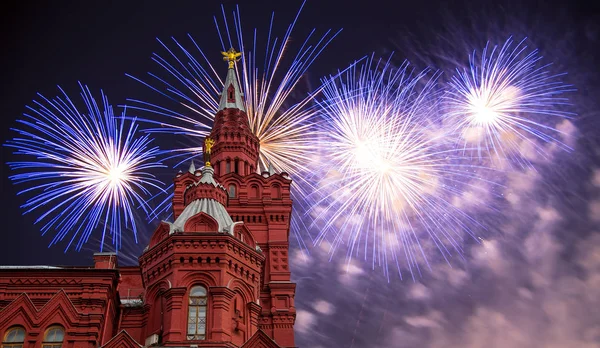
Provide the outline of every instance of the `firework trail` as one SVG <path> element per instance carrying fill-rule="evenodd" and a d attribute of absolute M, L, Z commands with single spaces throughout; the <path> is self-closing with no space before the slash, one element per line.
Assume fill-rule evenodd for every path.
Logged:
<path fill-rule="evenodd" d="M 468 234 L 474 236 L 467 224 L 473 221 L 452 203 L 453 197 L 462 193 L 461 189 L 476 179 L 472 171 L 476 167 L 463 162 L 446 140 L 446 135 L 436 111 L 437 92 L 433 91 L 437 74 L 426 71 L 415 73 L 406 63 L 395 69 L 390 62 L 371 58 L 361 64 L 351 67 L 347 72 L 324 83 L 323 99 L 318 102 L 323 119 L 319 143 L 322 153 L 323 172 L 317 190 L 311 197 L 314 205 L 310 213 L 321 230 L 315 239 L 315 243 L 327 242 L 331 244 L 331 256 L 341 244 L 347 244 L 348 260 L 362 249 L 366 260 L 368 252 L 372 254 L 372 265 L 381 264 L 389 279 L 388 263 L 396 264 L 401 278 L 401 257 L 398 250 L 403 250 L 406 264 L 412 276 L 420 271 L 419 263 L 427 261 L 431 249 L 438 249 L 447 263 L 454 250 L 459 256 L 462 250 L 461 241 Z"/>
<path fill-rule="evenodd" d="M 233 13 L 233 26 L 222 8 L 222 23 L 215 17 L 215 23 L 223 52 L 232 46 L 243 52 L 240 63 L 236 68 L 244 95 L 245 107 L 251 128 L 260 141 L 260 153 L 258 170 L 266 170 L 271 164 L 277 172 L 288 172 L 296 182 L 292 189 L 292 199 L 300 206 L 306 191 L 311 191 L 310 183 L 305 181 L 306 163 L 314 160 L 312 129 L 314 129 L 315 108 L 310 105 L 322 86 L 311 94 L 297 99 L 294 94 L 303 76 L 314 61 L 339 32 L 327 31 L 320 37 L 313 28 L 296 51 L 291 36 L 303 6 L 304 2 L 282 38 L 273 34 L 274 14 L 272 14 L 265 43 L 260 44 L 261 38 L 255 28 L 250 46 L 246 42 L 239 7 Z M 215 67 L 194 38 L 188 34 L 191 49 L 185 48 L 183 43 L 173 38 L 171 45 L 158 40 L 167 53 L 163 56 L 155 53 L 152 58 L 163 70 L 163 76 L 149 73 L 149 82 L 130 76 L 176 104 L 182 112 L 141 100 L 129 99 L 129 107 L 154 115 L 143 120 L 158 126 L 148 131 L 180 136 L 184 135 L 193 142 L 193 146 L 173 149 L 169 151 L 172 156 L 179 159 L 178 165 L 202 153 L 202 141 L 210 131 L 218 106 L 218 96 L 223 88 L 224 69 L 214 68 L 222 65 L 222 60 Z M 157 218 L 169 211 L 171 195 L 151 212 L 149 219 Z M 292 220 L 292 229 L 300 245 L 305 245 L 298 232 L 305 227 L 299 217 Z M 220 53 L 212 55 L 221 59 Z M 291 56 L 291 62 L 285 59 Z"/>
<path fill-rule="evenodd" d="M 547 65 L 542 65 L 537 50 L 528 50 L 523 40 L 515 45 L 509 38 L 502 46 L 492 46 L 488 43 L 479 58 L 475 52 L 470 56 L 468 69 L 458 69 L 448 84 L 447 92 L 444 96 L 447 108 L 445 123 L 462 139 L 464 146 L 474 146 L 479 158 L 484 154 L 498 158 L 512 159 L 524 166 L 537 155 L 546 157 L 544 147 L 537 142 L 552 143 L 566 150 L 570 150 L 569 146 L 561 141 L 562 132 L 554 126 L 563 120 L 572 118 L 574 114 L 564 110 L 569 103 L 563 94 L 572 90 L 571 86 L 565 84 L 559 79 L 563 74 L 555 75 L 550 72 Z"/>
<path fill-rule="evenodd" d="M 28 186 L 20 194 L 33 194 L 23 206 L 25 213 L 40 212 L 35 223 L 43 222 L 41 233 L 56 232 L 50 244 L 55 245 L 70 235 L 65 251 L 76 241 L 75 247 L 79 251 L 96 229 L 101 228 L 100 248 L 101 252 L 108 233 L 116 251 L 121 247 L 121 227 L 130 227 L 137 241 L 137 228 L 134 216 L 134 209 L 136 204 L 148 212 L 149 208 L 145 202 L 153 189 L 161 189 L 162 183 L 148 171 L 163 166 L 157 158 L 160 151 L 157 147 L 151 147 L 151 140 L 148 135 L 137 135 L 138 127 L 135 120 L 129 121 L 114 116 L 113 109 L 103 92 L 100 104 L 96 102 L 87 86 L 80 85 L 87 113 L 79 111 L 67 94 L 59 87 L 63 95 L 50 100 L 40 94 L 41 101 L 34 101 L 34 104 L 19 122 L 22 127 L 13 130 L 20 134 L 5 145 L 13 149 L 15 155 L 24 159 L 8 163 L 12 171 L 18 172 L 9 177 L 16 183 Z"/>
<path fill-rule="evenodd" d="M 572 91 L 573 87 L 562 81 L 582 81 L 582 76 L 574 76 L 574 55 L 573 46 L 578 36 L 570 28 L 560 25 L 549 27 L 537 11 L 517 3 L 509 9 L 493 5 L 465 3 L 460 13 L 452 5 L 441 9 L 435 15 L 434 26 L 407 29 L 411 34 L 399 36 L 395 41 L 395 46 L 413 62 L 437 68 L 444 72 L 439 81 L 449 91 L 444 98 L 447 127 L 453 128 L 458 146 L 468 146 L 473 148 L 472 157 L 490 156 L 495 167 L 531 168 L 533 163 L 549 162 L 550 154 L 569 153 L 574 144 L 572 133 L 574 113 L 581 114 L 579 106 L 583 104 Z M 556 18 L 557 23 L 563 22 L 567 14 L 562 14 Z M 569 69 L 569 75 L 561 73 Z M 520 38 L 513 42 L 512 36 Z"/>
<path fill-rule="evenodd" d="M 137 233 L 134 234 L 131 228 L 121 228 L 121 243 L 118 250 L 113 244 L 104 244 L 101 238 L 91 235 L 87 243 L 81 249 L 93 253 L 101 249 L 105 252 L 113 252 L 117 254 L 118 262 L 120 266 L 135 266 L 139 264 L 138 258 L 148 246 L 154 230 L 151 225 L 143 224 L 138 227 Z M 133 211 L 135 221 L 145 221 L 147 213 L 141 209 L 133 210 Z"/>
<path fill-rule="evenodd" d="M 476 213 L 477 220 L 489 228 L 487 237 L 492 240 L 498 237 L 494 233 L 503 233 L 501 227 L 513 218 L 509 213 L 513 208 L 516 197 L 528 196 L 532 199 L 543 200 L 545 196 L 555 194 L 563 200 L 575 198 L 564 194 L 564 189 L 572 180 L 572 173 L 568 168 L 572 163 L 582 161 L 583 151 L 577 150 L 579 141 L 585 141 L 584 131 L 595 128 L 579 126 L 587 119 L 595 119 L 592 104 L 586 95 L 592 89 L 586 88 L 593 78 L 583 66 L 590 66 L 588 45 L 577 45 L 585 33 L 578 32 L 571 26 L 564 24 L 570 21 L 568 13 L 556 13 L 554 21 L 565 25 L 549 25 L 538 11 L 519 4 L 509 9 L 481 4 L 474 6 L 469 2 L 464 11 L 449 6 L 438 11 L 434 25 L 407 29 L 411 34 L 396 37 L 395 47 L 419 65 L 436 67 L 444 72 L 438 81 L 439 85 L 451 90 L 441 101 L 441 111 L 448 116 L 444 120 L 445 126 L 453 130 L 454 146 L 458 149 L 467 146 L 470 150 L 460 152 L 472 161 L 483 164 L 495 170 L 478 171 L 480 175 L 504 187 L 502 195 L 489 203 L 498 212 L 493 214 Z M 522 84 L 526 82 L 530 88 L 534 70 L 550 78 L 535 93 L 550 90 L 555 82 L 555 92 L 564 89 L 561 93 L 547 95 L 541 104 L 531 90 L 511 102 L 518 101 L 517 108 L 543 108 L 539 114 L 513 113 L 516 117 L 509 122 L 516 127 L 518 133 L 502 133 L 496 148 L 486 148 L 488 139 L 483 127 L 473 127 L 466 123 L 468 113 L 451 114 L 457 111 L 448 107 L 452 93 L 459 92 L 448 88 L 465 70 L 469 75 L 474 67 L 478 74 L 469 78 L 477 83 L 486 81 L 481 69 L 483 55 L 481 49 L 487 47 L 485 58 L 490 66 L 499 64 L 499 53 L 506 44 L 505 57 L 518 52 L 517 47 L 524 51 L 519 55 L 514 55 L 513 65 L 524 64 L 524 58 L 531 54 L 531 59 L 538 59 L 530 70 L 529 81 L 518 81 L 515 74 L 512 82 Z M 532 131 L 539 132 L 540 137 L 514 125 L 518 118 L 523 118 L 538 124 L 529 126 Z M 517 90 L 500 84 L 490 94 L 501 98 Z M 530 191 L 523 182 L 538 182 L 544 185 L 543 191 Z M 548 170 L 561 179 L 554 182 L 542 178 Z M 572 88 L 566 84 L 576 84 L 580 93 L 568 93 Z M 469 110 L 467 100 L 459 97 L 463 110 Z M 528 70 L 520 70 L 519 75 L 522 80 Z M 505 40 L 513 36 L 518 37 L 517 41 Z M 476 58 L 470 65 L 469 57 Z M 505 78 L 499 82 L 506 83 L 509 78 Z M 567 95 L 569 106 L 564 99 Z"/>
<path fill-rule="evenodd" d="M 152 235 L 152 232 L 146 233 L 138 230 L 137 239 L 129 238 L 126 236 L 122 236 L 122 242 L 119 249 L 116 249 L 114 245 L 108 244 L 104 245 L 104 252 L 113 252 L 117 254 L 118 262 L 120 266 L 135 266 L 139 265 L 139 256 L 144 252 L 144 248 L 148 246 Z M 96 252 L 103 244 L 101 239 L 91 236 L 88 242 L 82 249 L 91 252 Z M 143 215 L 140 219 L 144 219 Z M 130 229 L 128 232 L 132 232 Z"/>
<path fill-rule="evenodd" d="M 284 54 L 290 55 L 291 35 L 302 7 L 281 40 L 272 34 L 274 15 L 271 19 L 262 63 L 257 57 L 259 38 L 255 29 L 250 51 L 245 44 L 239 9 L 233 13 L 234 35 L 230 33 L 227 16 L 223 13 L 225 32 L 221 32 L 216 17 L 215 22 L 224 52 L 229 47 L 239 47 L 243 53 L 238 72 L 243 89 L 246 110 L 253 131 L 261 141 L 260 168 L 267 169 L 270 163 L 277 170 L 294 174 L 300 172 L 299 160 L 308 159 L 311 148 L 305 133 L 313 125 L 310 121 L 314 116 L 314 109 L 309 106 L 315 94 L 309 95 L 288 108 L 284 108 L 302 76 L 322 51 L 339 32 L 327 31 L 323 36 L 315 38 L 315 29 L 308 35 L 288 66 L 284 67 Z M 173 44 L 177 51 L 158 40 L 168 53 L 167 58 L 154 53 L 153 58 L 165 71 L 168 77 L 164 78 L 149 73 L 157 87 L 136 77 L 129 76 L 182 106 L 186 111 L 186 115 L 142 100 L 129 99 L 130 107 L 165 117 L 160 121 L 153 119 L 143 120 L 161 126 L 148 131 L 193 137 L 198 144 L 209 132 L 218 107 L 218 95 L 222 90 L 224 73 L 219 73 L 220 69 L 216 69 L 190 34 L 189 38 L 195 50 L 191 52 L 173 38 Z M 182 155 L 185 160 L 202 153 L 201 145 L 171 150 L 174 155 Z M 172 79 L 177 83 L 169 83 L 167 79 Z"/>

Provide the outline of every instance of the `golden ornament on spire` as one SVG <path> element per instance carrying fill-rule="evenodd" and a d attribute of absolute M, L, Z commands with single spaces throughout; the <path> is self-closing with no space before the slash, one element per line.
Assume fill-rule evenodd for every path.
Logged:
<path fill-rule="evenodd" d="M 235 64 L 235 62 L 239 60 L 242 54 L 241 52 L 237 52 L 234 48 L 230 48 L 229 50 L 225 52 L 220 52 L 223 56 L 223 60 L 229 62 L 229 69 L 233 69 Z"/>
<path fill-rule="evenodd" d="M 204 150 L 205 164 L 208 168 L 209 167 L 211 166 L 210 159 L 210 155 L 212 151 L 212 147 L 214 146 L 215 142 L 216 141 L 212 139 L 207 137 L 205 140 L 204 145 Z"/>
<path fill-rule="evenodd" d="M 210 153 L 212 152 L 212 147 L 214 146 L 215 142 L 214 140 L 210 138 L 206 138 L 205 141 L 205 153 L 211 154 Z"/>

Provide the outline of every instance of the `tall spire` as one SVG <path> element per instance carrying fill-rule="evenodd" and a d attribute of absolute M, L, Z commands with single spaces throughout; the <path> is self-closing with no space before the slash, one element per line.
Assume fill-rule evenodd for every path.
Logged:
<path fill-rule="evenodd" d="M 245 112 L 244 104 L 242 98 L 242 94 L 240 89 L 238 83 L 235 71 L 235 62 L 240 59 L 241 53 L 232 48 L 231 48 L 226 52 L 221 52 L 225 61 L 229 64 L 227 76 L 224 84 L 224 88 L 221 96 L 218 110 L 222 110 L 226 108 L 236 108 Z"/>

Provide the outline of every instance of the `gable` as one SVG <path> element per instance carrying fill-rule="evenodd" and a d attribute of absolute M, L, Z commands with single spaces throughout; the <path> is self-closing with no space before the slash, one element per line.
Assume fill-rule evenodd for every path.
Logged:
<path fill-rule="evenodd" d="M 170 229 L 168 224 L 162 221 L 153 234 L 149 243 L 148 248 L 151 248 L 162 241 L 168 237 Z"/>
<path fill-rule="evenodd" d="M 184 226 L 184 232 L 215 232 L 219 231 L 219 226 L 217 221 L 211 216 L 203 212 L 200 212 L 187 220 Z"/>
<path fill-rule="evenodd" d="M 137 342 L 130 336 L 126 330 L 121 330 L 118 334 L 109 340 L 105 345 L 101 346 L 103 348 L 123 348 L 142 347 L 142 345 Z"/>
<path fill-rule="evenodd" d="M 67 326 L 71 326 L 80 319 L 81 314 L 77 310 L 62 288 L 40 309 L 35 306 L 27 294 L 22 294 L 14 300 L 2 310 L 0 312 L 0 328 L 4 327 L 19 317 L 29 322 L 38 325 L 43 324 L 48 321 L 56 321 Z"/>
<path fill-rule="evenodd" d="M 266 334 L 263 330 L 259 329 L 252 337 L 241 346 L 241 348 L 281 348 L 277 343 Z"/>
<path fill-rule="evenodd" d="M 238 239 L 253 248 L 255 248 L 256 244 L 255 239 L 250 231 L 246 225 L 242 222 L 235 222 L 233 228 L 233 235 Z"/>

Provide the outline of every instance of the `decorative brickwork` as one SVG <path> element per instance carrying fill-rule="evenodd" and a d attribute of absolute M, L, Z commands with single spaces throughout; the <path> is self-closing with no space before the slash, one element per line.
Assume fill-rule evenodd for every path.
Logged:
<path fill-rule="evenodd" d="M 16 267 L 0 267 L 0 335 L 16 327 L 25 331 L 24 348 L 40 347 L 45 330 L 50 327 L 64 331 L 63 348 L 111 348 L 153 346 L 241 347 L 252 348 L 294 347 L 294 325 L 296 313 L 294 305 L 295 284 L 290 282 L 289 257 L 289 238 L 292 203 L 290 196 L 291 179 L 284 173 L 258 173 L 259 140 L 253 134 L 241 102 L 241 96 L 234 72 L 229 70 L 219 109 L 209 140 L 211 165 L 198 170 L 193 163 L 189 170 L 175 176 L 173 202 L 174 222 L 160 222 L 136 267 L 119 267 L 116 254 L 102 253 L 94 255 L 94 268 L 65 268 L 46 266 Z M 231 49 L 228 54 L 235 60 L 239 55 Z"/>

